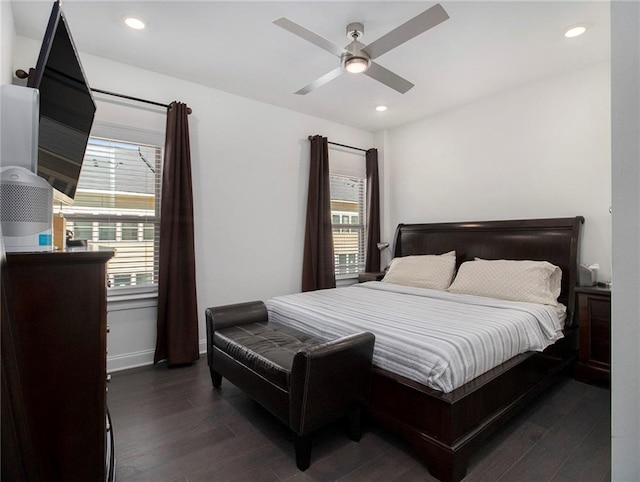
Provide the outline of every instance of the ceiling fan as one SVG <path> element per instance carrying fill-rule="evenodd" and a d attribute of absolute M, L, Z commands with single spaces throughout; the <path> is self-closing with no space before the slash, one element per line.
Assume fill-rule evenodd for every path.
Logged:
<path fill-rule="evenodd" d="M 441 4 L 437 4 L 367 45 L 362 44 L 359 40 L 365 31 L 362 23 L 356 22 L 347 25 L 347 35 L 351 42 L 342 48 L 284 17 L 273 21 L 274 24 L 300 37 L 337 56 L 341 59 L 341 65 L 328 73 L 306 85 L 295 93 L 300 95 L 304 95 L 336 78 L 346 71 L 350 73 L 362 73 L 403 94 L 413 87 L 412 83 L 376 63 L 373 60 L 400 45 L 443 22 L 449 18 Z"/>

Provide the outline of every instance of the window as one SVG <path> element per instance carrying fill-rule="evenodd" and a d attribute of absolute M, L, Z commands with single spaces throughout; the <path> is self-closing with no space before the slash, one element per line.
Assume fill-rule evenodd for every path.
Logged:
<path fill-rule="evenodd" d="M 103 241 L 116 241 L 116 223 L 110 222 L 104 222 L 98 224 L 98 240 Z"/>
<path fill-rule="evenodd" d="M 345 176 L 330 174 L 330 180 L 332 221 L 336 275 L 353 274 L 364 271 L 365 225 L 359 222 L 365 218 L 366 180 L 355 176 Z"/>
<path fill-rule="evenodd" d="M 139 241 L 139 230 L 143 223 L 122 223 L 122 241 Z"/>
<path fill-rule="evenodd" d="M 157 287 L 162 155 L 162 148 L 158 146 L 91 137 L 88 144 L 73 206 L 58 208 L 67 219 L 67 229 L 73 233 L 74 239 L 86 239 L 97 245 L 115 249 L 115 256 L 110 260 L 107 270 L 110 290 L 130 289 L 134 287 L 153 288 Z"/>

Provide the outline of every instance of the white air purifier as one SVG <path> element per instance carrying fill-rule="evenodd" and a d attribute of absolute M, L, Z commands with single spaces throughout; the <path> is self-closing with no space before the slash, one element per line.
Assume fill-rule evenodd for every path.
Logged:
<path fill-rule="evenodd" d="M 52 231 L 53 190 L 49 183 L 29 170 L 19 166 L 7 166 L 0 169 L 0 224 L 6 252 L 45 251 L 53 251 Z"/>

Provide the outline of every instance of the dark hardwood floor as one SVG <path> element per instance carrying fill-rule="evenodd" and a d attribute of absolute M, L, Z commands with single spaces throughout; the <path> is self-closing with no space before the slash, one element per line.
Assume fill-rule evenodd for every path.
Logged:
<path fill-rule="evenodd" d="M 306 472 L 298 472 L 295 463 L 292 439 L 286 428 L 225 379 L 220 392 L 212 388 L 205 356 L 193 366 L 168 369 L 164 364 L 114 373 L 109 387 L 108 401 L 115 429 L 117 481 L 333 481 L 433 481 L 426 467 L 402 441 L 373 424 L 368 424 L 360 443 L 349 441 L 341 424 L 329 426 L 314 438 L 311 466 Z M 610 480 L 610 390 L 567 379 L 557 387 L 548 392 L 491 439 L 473 459 L 465 481 L 601 482 Z"/>

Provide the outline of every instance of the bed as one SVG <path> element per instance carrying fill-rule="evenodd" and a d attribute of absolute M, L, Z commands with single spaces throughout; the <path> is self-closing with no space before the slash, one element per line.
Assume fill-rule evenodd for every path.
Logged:
<path fill-rule="evenodd" d="M 562 275 L 558 300 L 566 307 L 562 337 L 537 351 L 528 351 L 512 357 L 473 379 L 444 390 L 431 388 L 398 370 L 382 368 L 374 361 L 371 402 L 369 412 L 372 419 L 404 438 L 423 459 L 432 475 L 443 482 L 458 481 L 464 478 L 472 454 L 479 445 L 534 398 L 561 378 L 577 359 L 577 331 L 573 316 L 575 301 L 574 287 L 577 281 L 577 260 L 580 229 L 584 219 L 579 216 L 570 218 L 430 224 L 402 224 L 397 227 L 393 248 L 393 258 L 430 254 L 440 254 L 455 250 L 455 266 L 479 258 L 486 260 L 523 260 L 546 261 L 560 268 Z"/>

